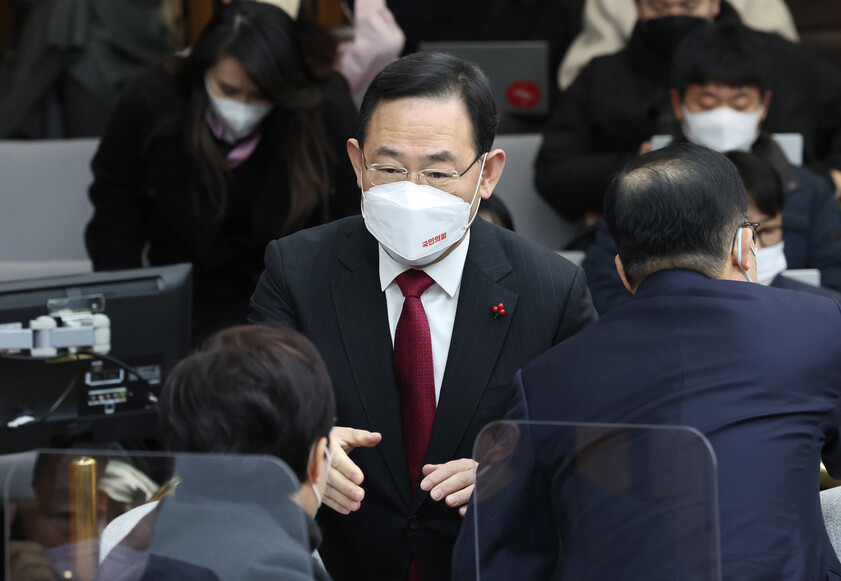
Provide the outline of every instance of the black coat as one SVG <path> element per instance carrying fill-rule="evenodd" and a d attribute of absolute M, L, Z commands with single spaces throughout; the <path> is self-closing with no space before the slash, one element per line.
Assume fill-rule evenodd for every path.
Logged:
<path fill-rule="evenodd" d="M 335 581 L 380 580 L 405 581 L 411 560 L 416 561 L 424 581 L 449 579 L 452 547 L 463 519 L 455 509 L 429 499 L 429 493 L 411 489 L 402 431 L 400 404 L 393 368 L 393 351 L 385 296 L 380 287 L 377 241 L 369 234 L 359 216 L 301 232 L 272 243 L 266 250 L 266 268 L 252 298 L 250 321 L 286 324 L 307 335 L 324 357 L 336 395 L 338 425 L 381 432 L 382 440 L 376 447 L 355 449 L 350 456 L 365 475 L 365 497 L 359 510 L 347 516 L 325 508 L 318 514 L 325 540 L 319 551 Z M 596 318 L 581 270 L 544 248 L 477 218 L 473 224 L 461 282 L 450 347 L 425 463 L 440 463 L 471 456 L 476 436 L 487 423 L 502 418 L 513 395 L 511 382 L 517 370 L 545 350 L 578 332 Z M 489 306 L 503 302 L 508 314 L 495 319 Z"/>
<path fill-rule="evenodd" d="M 289 168 L 282 151 L 283 136 L 289 119 L 285 111 L 275 108 L 262 123 L 262 138 L 251 156 L 228 174 L 228 213 L 219 219 L 210 201 L 201 168 L 187 146 L 183 120 L 187 115 L 185 99 L 176 92 L 172 76 L 161 67 L 142 77 L 120 101 L 110 121 L 92 165 L 95 180 L 89 193 L 96 210 L 86 232 L 86 244 L 96 271 L 141 267 L 145 248 L 151 266 L 187 262 L 194 265 L 194 341 L 221 327 L 246 322 L 249 297 L 263 268 L 262 258 L 267 243 L 289 233 L 284 227 L 289 211 Z M 353 170 L 345 155 L 345 140 L 354 134 L 355 109 L 344 81 L 336 79 L 327 84 L 327 97 L 320 111 L 332 160 L 330 176 L 332 191 L 327 219 L 342 217 L 359 212 L 359 194 Z M 305 227 L 324 222 L 322 206 L 313 206 Z"/>
<path fill-rule="evenodd" d="M 648 47 L 637 29 L 633 34 L 627 48 L 614 54 L 593 59 L 559 100 L 544 135 L 544 140 L 536 162 L 536 186 L 539 192 L 561 215 L 570 220 L 577 220 L 587 211 L 601 212 L 604 193 L 612 176 L 638 154 L 641 144 L 656 134 L 677 134 L 678 128 L 669 100 L 670 62 Z M 809 50 L 771 33 L 759 33 L 775 66 L 771 86 L 774 95 L 762 129 L 767 132 L 795 132 L 804 135 L 804 161 L 810 168 L 828 177 L 828 167 L 841 168 L 841 73 Z M 726 3 L 722 3 L 722 13 L 717 21 L 738 21 L 738 17 Z"/>

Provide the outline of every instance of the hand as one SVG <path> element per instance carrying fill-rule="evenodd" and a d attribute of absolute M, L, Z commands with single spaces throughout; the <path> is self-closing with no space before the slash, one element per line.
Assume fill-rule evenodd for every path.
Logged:
<path fill-rule="evenodd" d="M 51 564 L 45 554 L 44 549 L 39 543 L 20 541 L 10 541 L 8 546 L 10 574 L 10 581 L 54 581 L 55 578 Z"/>
<path fill-rule="evenodd" d="M 458 459 L 442 464 L 427 464 L 422 467 L 422 472 L 425 477 L 420 484 L 421 490 L 430 491 L 430 497 L 436 501 L 443 499 L 448 506 L 459 508 L 459 514 L 463 517 L 466 513 L 468 502 L 475 486 L 476 471 L 477 463 L 471 459 Z"/>
<path fill-rule="evenodd" d="M 641 155 L 650 152 L 652 149 L 652 143 L 650 140 L 643 142 L 640 146 L 638 153 Z"/>
<path fill-rule="evenodd" d="M 334 427 L 330 433 L 330 447 L 333 457 L 332 463 L 328 472 L 327 485 L 324 496 L 324 503 L 331 508 L 343 514 L 348 514 L 359 509 L 364 496 L 364 491 L 360 486 L 364 480 L 364 476 L 360 468 L 347 456 L 355 447 L 373 447 L 381 441 L 381 434 L 347 427 Z"/>

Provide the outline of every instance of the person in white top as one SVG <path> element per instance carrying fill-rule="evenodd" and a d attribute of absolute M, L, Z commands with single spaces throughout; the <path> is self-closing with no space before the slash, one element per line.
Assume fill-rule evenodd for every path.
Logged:
<path fill-rule="evenodd" d="M 616 52 L 624 48 L 630 38 L 638 17 L 637 0 L 585 0 L 582 19 L 582 30 L 567 51 L 558 73 L 558 82 L 562 91 L 570 86 L 581 70 L 595 57 Z M 746 25 L 761 31 L 777 33 L 790 40 L 797 41 L 798 36 L 794 21 L 784 0 L 728 0 Z M 657 0 L 662 4 L 687 4 L 687 1 Z M 698 0 L 689 0 L 690 4 Z"/>

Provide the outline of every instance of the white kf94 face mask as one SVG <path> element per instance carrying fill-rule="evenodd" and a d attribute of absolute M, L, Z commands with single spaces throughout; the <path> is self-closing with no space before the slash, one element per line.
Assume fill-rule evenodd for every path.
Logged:
<path fill-rule="evenodd" d="M 486 158 L 485 153 L 480 171 L 480 175 L 470 204 L 456 196 L 427 185 L 418 185 L 409 180 L 374 186 L 362 193 L 362 213 L 367 229 L 394 260 L 406 266 L 423 266 L 432 263 L 463 237 L 472 224 L 471 209 L 477 197 Z"/>
<path fill-rule="evenodd" d="M 274 105 L 268 104 L 254 104 L 244 103 L 215 95 L 210 88 L 206 78 L 205 85 L 212 113 L 224 126 L 224 131 L 221 138 L 228 143 L 233 143 L 252 133 L 259 124 L 272 109 Z"/>
<path fill-rule="evenodd" d="M 682 125 L 685 136 L 690 142 L 707 147 L 718 152 L 723 153 L 730 151 L 749 151 L 759 135 L 759 123 L 765 108 L 761 107 L 754 112 L 741 112 L 728 107 L 719 107 L 708 111 L 697 113 L 689 112 L 684 105 L 682 111 L 685 118 Z"/>

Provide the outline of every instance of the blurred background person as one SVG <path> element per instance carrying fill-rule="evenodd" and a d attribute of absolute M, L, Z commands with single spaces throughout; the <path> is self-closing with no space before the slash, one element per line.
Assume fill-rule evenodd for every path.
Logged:
<path fill-rule="evenodd" d="M 567 220 L 578 220 L 587 213 L 600 213 L 608 179 L 632 158 L 648 149 L 653 135 L 674 133 L 678 124 L 669 99 L 669 81 L 672 58 L 680 43 L 693 30 L 706 28 L 715 20 L 718 24 L 739 23 L 739 15 L 723 0 L 699 0 L 691 2 L 667 2 L 656 0 L 636 0 L 638 21 L 627 47 L 618 53 L 593 59 L 561 97 L 552 114 L 535 166 L 537 191 Z M 764 50 L 775 64 L 768 86 L 774 93 L 764 124 L 765 131 L 801 133 L 804 140 L 804 163 L 819 173 L 829 185 L 841 185 L 841 106 L 841 72 L 810 51 L 775 34 L 758 32 Z"/>
<path fill-rule="evenodd" d="M 113 114 L 92 165 L 95 180 L 89 192 L 96 211 L 86 230 L 86 245 L 96 271 L 188 262 L 194 265 L 194 307 L 193 338 L 195 342 L 222 327 L 246 321 L 248 301 L 263 266 L 263 251 L 270 240 L 359 211 L 359 196 L 351 166 L 339 156 L 354 128 L 355 112 L 346 83 L 327 66 L 314 70 L 304 52 L 296 23 L 281 9 L 261 2 L 235 1 L 217 12 L 187 56 L 176 57 L 141 78 L 121 100 Z"/>
<path fill-rule="evenodd" d="M 813 293 L 841 300 L 841 294 L 831 289 L 807 284 L 785 275 L 788 265 L 786 254 L 786 237 L 793 245 L 806 243 L 799 236 L 785 235 L 787 229 L 783 214 L 787 199 L 783 185 L 778 173 L 770 162 L 752 153 L 736 151 L 725 154 L 737 168 L 748 193 L 748 204 L 747 221 L 758 222 L 756 246 L 757 250 L 757 282 L 764 285 Z M 791 215 L 792 221 L 798 222 L 798 218 L 809 218 L 794 211 Z"/>
<path fill-rule="evenodd" d="M 103 131 L 110 113 L 120 96 L 134 79 L 149 67 L 175 50 L 170 31 L 161 15 L 161 0 L 12 0 L 11 5 L 17 9 L 22 26 L 19 35 L 19 44 L 0 64 L 0 139 L 19 138 L 33 139 L 98 136 Z"/>
<path fill-rule="evenodd" d="M 682 128 L 676 129 L 676 138 L 702 145 L 723 153 L 734 150 L 752 152 L 766 162 L 762 167 L 773 173 L 785 191 L 785 204 L 780 206 L 785 224 L 785 253 L 789 269 L 815 268 L 821 271 L 821 285 L 837 290 L 841 289 L 841 218 L 834 204 L 832 188 L 827 181 L 808 169 L 792 165 L 765 129 L 767 114 L 778 94 L 771 92 L 772 64 L 758 32 L 737 24 L 723 24 L 699 29 L 688 36 L 674 55 L 670 95 L 672 111 Z M 597 228 L 594 244 L 589 248 L 584 264 L 595 303 L 601 315 L 631 297 L 622 286 L 614 266 L 615 244 L 602 221 Z"/>
<path fill-rule="evenodd" d="M 634 0 L 585 0 L 583 5 L 582 30 L 572 43 L 564 56 L 558 75 L 559 86 L 563 90 L 569 87 L 582 69 L 595 57 L 611 54 L 624 48 L 632 36 L 637 20 L 637 12 Z M 721 18 L 726 18 L 730 9 L 735 10 L 746 25 L 761 31 L 776 33 L 794 42 L 798 41 L 798 35 L 793 18 L 784 0 L 729 0 L 722 7 Z M 668 2 L 660 2 L 666 11 Z"/>

